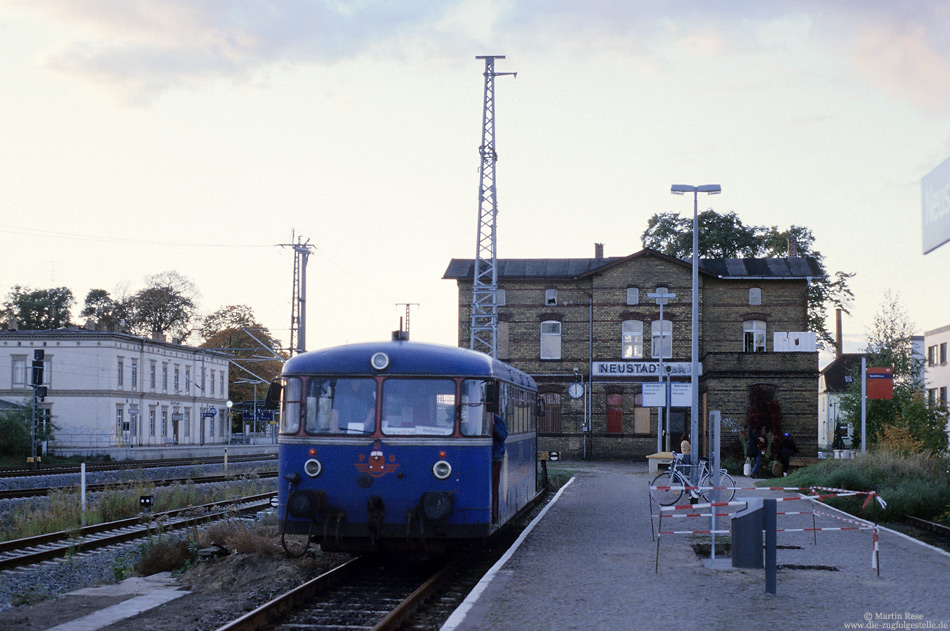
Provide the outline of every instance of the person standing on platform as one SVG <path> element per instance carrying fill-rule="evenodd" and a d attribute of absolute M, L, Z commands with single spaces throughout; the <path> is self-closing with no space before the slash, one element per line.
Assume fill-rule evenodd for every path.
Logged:
<path fill-rule="evenodd" d="M 683 464 L 691 464 L 691 446 L 688 433 L 684 433 L 682 437 L 681 444 L 681 452 L 683 455 Z"/>

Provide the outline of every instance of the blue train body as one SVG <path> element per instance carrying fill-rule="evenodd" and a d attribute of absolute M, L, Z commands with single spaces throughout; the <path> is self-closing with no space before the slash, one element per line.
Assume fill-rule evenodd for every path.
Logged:
<path fill-rule="evenodd" d="M 306 534 L 329 550 L 353 550 L 404 547 L 433 550 L 461 541 L 486 538 L 527 504 L 536 494 L 536 431 L 537 389 L 531 377 L 486 355 L 460 348 L 402 341 L 341 346 L 302 354 L 287 361 L 282 372 L 279 496 L 278 513 L 285 533 Z M 493 485 L 492 436 L 493 409 L 498 411 L 508 425 L 504 459 L 496 468 L 497 486 Z"/>

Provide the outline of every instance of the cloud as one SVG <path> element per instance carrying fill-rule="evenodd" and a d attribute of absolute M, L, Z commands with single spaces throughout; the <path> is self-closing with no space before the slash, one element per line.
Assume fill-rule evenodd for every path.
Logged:
<path fill-rule="evenodd" d="M 216 0 L 83 0 L 38 0 L 20 5 L 71 26 L 79 35 L 46 54 L 44 62 L 48 67 L 119 91 L 132 101 L 148 101 L 156 94 L 171 88 L 191 86 L 219 78 L 243 81 L 276 63 L 308 63 L 333 62 L 359 56 L 382 42 L 397 39 L 408 31 L 439 20 L 442 5 L 436 2 L 330 1 L 284 0 L 271 2 Z"/>
<path fill-rule="evenodd" d="M 509 0 L 503 4 L 482 0 L 111 0 L 23 0 L 15 6 L 69 26 L 71 38 L 46 54 L 45 64 L 63 73 L 102 85 L 134 101 L 146 102 L 169 89 L 194 87 L 219 79 L 244 82 L 264 75 L 275 64 L 330 63 L 371 55 L 421 54 L 465 57 L 502 46 L 543 51 L 558 49 L 569 54 L 616 53 L 653 67 L 671 50 L 697 59 L 766 51 L 786 43 L 772 41 L 770 28 L 793 21 L 807 25 L 811 45 L 849 62 L 851 71 L 871 86 L 909 102 L 928 115 L 950 113 L 950 85 L 941 80 L 950 68 L 950 6 L 942 0 L 898 2 L 891 0 L 787 0 L 780 2 L 737 0 L 728 3 L 591 0 Z"/>

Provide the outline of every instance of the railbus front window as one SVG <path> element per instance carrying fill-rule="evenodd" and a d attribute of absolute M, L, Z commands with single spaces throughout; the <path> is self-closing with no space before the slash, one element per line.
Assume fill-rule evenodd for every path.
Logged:
<path fill-rule="evenodd" d="M 486 383 L 482 380 L 469 379 L 462 382 L 461 391 L 461 433 L 466 436 L 489 436 L 491 427 L 490 418 L 486 413 L 484 404 L 486 391 Z"/>
<path fill-rule="evenodd" d="M 300 426 L 300 404 L 302 388 L 301 380 L 298 378 L 289 378 L 285 380 L 281 393 L 282 403 L 281 401 L 282 412 L 280 421 L 281 425 L 280 428 L 282 433 L 287 434 L 295 434 L 299 432 Z"/>
<path fill-rule="evenodd" d="M 305 428 L 308 433 L 325 434 L 354 434 L 367 435 L 375 432 L 376 400 L 376 381 L 371 378 L 311 378 L 307 384 L 306 401 Z"/>
<path fill-rule="evenodd" d="M 453 434 L 456 404 L 455 381 L 447 379 L 388 379 L 383 383 L 382 428 L 383 433 L 389 435 L 422 435 L 447 436 Z"/>

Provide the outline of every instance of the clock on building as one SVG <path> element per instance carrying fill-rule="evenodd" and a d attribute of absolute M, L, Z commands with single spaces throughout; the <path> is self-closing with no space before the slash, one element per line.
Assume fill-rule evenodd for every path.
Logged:
<path fill-rule="evenodd" d="M 569 385 L 568 389 L 568 393 L 571 398 L 577 399 L 583 396 L 584 392 L 584 388 L 583 384 L 575 382 Z"/>

